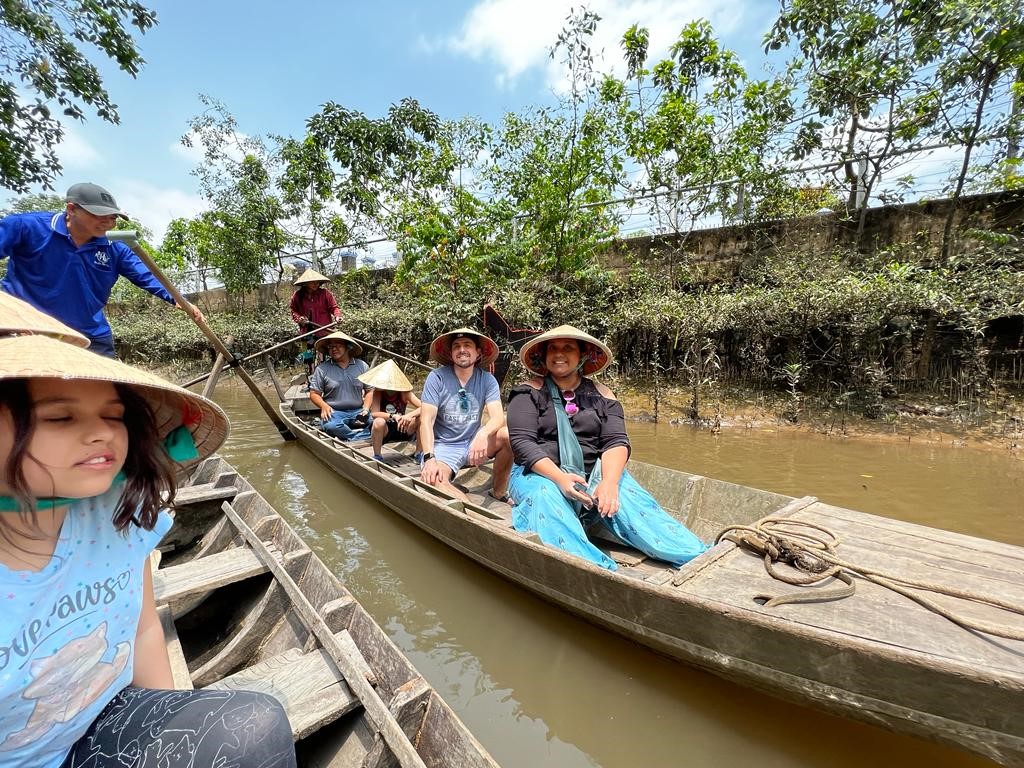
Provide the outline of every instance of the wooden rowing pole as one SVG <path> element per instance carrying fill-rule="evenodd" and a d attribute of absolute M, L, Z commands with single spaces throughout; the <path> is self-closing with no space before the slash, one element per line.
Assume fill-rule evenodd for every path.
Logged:
<path fill-rule="evenodd" d="M 238 362 L 243 363 L 259 358 L 282 347 L 321 331 L 335 327 L 334 322 L 303 333 L 242 358 Z M 214 370 L 210 370 L 212 371 L 197 377 L 181 385 L 186 388 L 193 386 L 207 380 L 214 375 Z M 214 369 L 218 369 L 215 364 Z"/>
<path fill-rule="evenodd" d="M 107 231 L 107 239 L 124 242 L 139 258 L 168 291 L 178 305 L 185 310 L 203 333 L 217 352 L 227 364 L 236 369 L 239 376 L 247 386 L 284 439 L 292 440 L 296 439 L 285 422 L 264 395 L 249 373 L 234 357 L 226 345 L 212 330 L 201 316 L 197 316 L 192 305 L 178 290 L 166 276 L 147 252 L 140 246 L 135 230 Z"/>

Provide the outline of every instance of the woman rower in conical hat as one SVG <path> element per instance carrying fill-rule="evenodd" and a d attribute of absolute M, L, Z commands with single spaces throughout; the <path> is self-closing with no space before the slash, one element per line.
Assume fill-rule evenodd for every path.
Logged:
<path fill-rule="evenodd" d="M 616 570 L 616 563 L 588 540 L 585 529 L 598 521 L 620 539 L 652 558 L 682 565 L 708 548 L 680 522 L 668 514 L 625 468 L 631 451 L 622 406 L 608 387 L 590 378 L 611 363 L 612 356 L 607 344 L 570 325 L 561 325 L 531 340 L 520 349 L 522 364 L 536 377 L 512 389 L 508 403 L 507 426 L 515 460 L 509 490 L 514 499 L 513 524 L 518 531 L 536 531 L 543 542 L 587 559 L 605 569 Z"/>
<path fill-rule="evenodd" d="M 418 431 L 421 402 L 413 392 L 413 385 L 394 361 L 389 359 L 359 376 L 359 380 L 373 389 L 369 409 L 373 420 L 371 432 L 374 459 L 383 461 L 382 450 L 385 442 L 407 441 L 415 436 L 419 445 Z"/>
<path fill-rule="evenodd" d="M 290 726 L 282 706 L 269 695 L 246 692 L 176 691 L 154 598 L 150 554 L 173 523 L 164 507 L 173 501 L 176 473 L 211 454 L 226 439 L 228 420 L 216 404 L 141 370 L 85 350 L 80 335 L 49 317 L 24 311 L 0 294 L 0 592 L 18 595 L 0 610 L 0 636 L 22 638 L 19 675 L 0 675 L 0 754 L 4 765 L 34 766 L 91 765 L 97 753 L 118 761 L 133 744 L 177 741 L 181 729 L 204 732 L 201 742 L 184 744 L 164 767 L 211 763 L 211 754 L 235 764 L 296 766 Z M 223 711 L 247 711 L 247 724 L 261 734 L 260 740 L 238 739 Z M 142 768 L 155 764 L 147 758 L 132 763 Z"/>
<path fill-rule="evenodd" d="M 341 321 L 342 313 L 332 292 L 326 287 L 329 282 L 328 277 L 309 267 L 293 284 L 296 289 L 290 300 L 290 310 L 294 321 L 302 333 L 333 323 L 337 324 Z M 312 373 L 316 361 L 315 342 L 330 333 L 330 329 L 324 329 L 307 338 L 306 349 L 303 358 L 307 371 L 307 376 Z"/>

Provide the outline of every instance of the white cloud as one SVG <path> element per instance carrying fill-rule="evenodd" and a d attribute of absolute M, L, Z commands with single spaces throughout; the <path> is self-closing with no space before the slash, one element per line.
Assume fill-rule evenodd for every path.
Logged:
<path fill-rule="evenodd" d="M 119 179 L 109 187 L 117 190 L 116 197 L 120 206 L 134 219 L 153 231 L 153 243 L 158 244 L 162 241 L 168 225 L 173 219 L 183 217 L 193 217 L 206 208 L 206 204 L 199 195 L 176 188 L 158 186 L 148 182 L 136 179 Z"/>
<path fill-rule="evenodd" d="M 565 23 L 571 9 L 580 7 L 576 0 L 482 0 L 468 12 L 458 34 L 445 41 L 449 50 L 479 60 L 491 60 L 499 66 L 498 85 L 505 87 L 532 68 L 546 68 L 548 86 L 558 91 L 564 90 L 564 72 L 559 62 L 550 60 L 549 53 Z M 700 0 L 593 0 L 588 7 L 601 18 L 591 45 L 596 59 L 604 52 L 604 59 L 596 61 L 599 69 L 621 69 L 621 36 L 633 23 L 648 28 L 650 35 L 649 53 L 653 60 L 663 57 L 685 23 L 704 17 L 710 21 L 718 35 L 726 35 L 739 25 L 751 6 L 749 0 L 721 0 L 710 8 Z M 424 42 L 424 49 L 436 48 L 432 43 Z"/>
<path fill-rule="evenodd" d="M 82 170 L 96 167 L 100 163 L 101 157 L 100 153 L 85 140 L 78 132 L 74 124 L 63 124 L 64 136 L 57 149 L 57 154 L 61 161 L 63 167 L 67 170 Z"/>

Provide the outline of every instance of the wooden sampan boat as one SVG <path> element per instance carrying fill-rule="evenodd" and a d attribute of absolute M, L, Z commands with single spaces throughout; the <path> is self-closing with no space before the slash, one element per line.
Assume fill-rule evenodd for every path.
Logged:
<path fill-rule="evenodd" d="M 373 766 L 433 766 L 437 768 L 496 768 L 496 763 L 435 691 L 355 599 L 260 494 L 221 458 L 213 457 L 200 464 L 180 486 L 175 505 L 176 522 L 155 553 L 154 589 L 177 688 L 252 689 L 274 695 L 287 709 L 301 766 L 323 768 L 369 768 Z"/>
<path fill-rule="evenodd" d="M 659 652 L 781 698 L 931 740 L 951 744 L 1007 765 L 1024 765 L 1024 642 L 966 629 L 903 596 L 854 574 L 855 594 L 842 600 L 765 606 L 766 599 L 795 591 L 767 574 L 762 557 L 725 540 L 678 570 L 591 531 L 593 541 L 620 565 L 615 573 L 543 544 L 535 534 L 514 531 L 509 506 L 489 498 L 489 468 L 464 470 L 455 481 L 469 493 L 470 503 L 454 499 L 421 482 L 410 444 L 385 446 L 385 461 L 373 461 L 370 445 L 340 442 L 312 426 L 308 396 L 294 386 L 280 411 L 299 442 L 333 470 L 427 532 L 491 570 L 563 608 Z M 962 535 L 833 506 L 810 497 L 800 499 L 633 461 L 629 470 L 667 510 L 709 543 L 728 525 L 750 525 L 769 517 L 821 525 L 841 537 L 840 554 L 848 561 L 1021 604 L 1024 600 L 1024 548 Z M 934 597 L 943 607 L 974 620 L 1005 624 L 1024 638 L 1024 618 L 982 603 Z"/>

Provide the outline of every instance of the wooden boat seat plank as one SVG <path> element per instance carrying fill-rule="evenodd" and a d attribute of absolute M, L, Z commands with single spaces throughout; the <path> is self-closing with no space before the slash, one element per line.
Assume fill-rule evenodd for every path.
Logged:
<path fill-rule="evenodd" d="M 300 739 L 325 725 L 362 706 L 342 677 L 328 654 L 322 648 L 305 654 L 294 648 L 212 684 L 207 688 L 223 690 L 251 690 L 270 694 L 279 700 L 286 709 L 295 740 Z"/>
<path fill-rule="evenodd" d="M 153 574 L 153 585 L 157 604 L 164 604 L 194 594 L 204 592 L 258 575 L 267 571 L 267 566 L 262 563 L 254 552 L 247 547 L 236 547 L 225 551 L 209 555 L 197 561 L 160 569 Z"/>
<path fill-rule="evenodd" d="M 239 492 L 235 486 L 219 486 L 214 483 L 204 483 L 196 485 L 188 485 L 178 488 L 175 495 L 175 507 L 179 508 L 193 504 L 211 501 L 218 501 L 232 498 Z"/>
<path fill-rule="evenodd" d="M 1024 548 L 1017 546 L 869 514 L 820 503 L 812 509 L 797 514 L 794 518 L 807 520 L 834 529 L 839 536 L 851 531 L 870 539 L 882 539 L 914 549 L 926 543 L 936 552 L 953 558 L 966 551 L 984 555 L 992 561 L 1001 561 L 1007 570 L 1024 570 Z"/>
<path fill-rule="evenodd" d="M 991 638 L 965 630 L 939 615 L 896 593 L 860 579 L 856 580 L 857 591 L 854 596 L 836 601 L 782 605 L 771 609 L 762 608 L 753 598 L 762 594 L 775 596 L 794 592 L 800 588 L 771 579 L 764 571 L 761 560 L 752 556 L 747 558 L 748 568 L 714 566 L 686 582 L 688 592 L 695 596 L 860 640 L 873 640 L 896 649 L 925 654 L 952 663 L 1012 675 L 1024 685 L 1021 661 L 1024 656 L 1024 642 Z M 977 615 L 983 608 L 986 619 L 994 620 L 994 608 L 965 604 L 959 607 L 963 613 Z M 1002 621 L 1008 621 L 1007 614 L 1002 613 Z M 826 584 L 821 588 L 830 588 L 835 584 Z M 1019 620 L 1013 626 L 1023 626 Z"/>
<path fill-rule="evenodd" d="M 166 648 L 171 669 L 172 677 L 175 689 L 182 690 L 193 690 L 193 684 L 186 659 L 179 638 L 173 615 L 168 605 L 161 605 L 157 610 L 164 634 Z"/>

